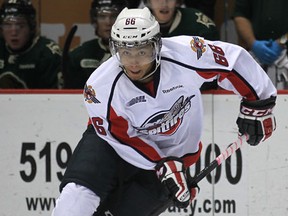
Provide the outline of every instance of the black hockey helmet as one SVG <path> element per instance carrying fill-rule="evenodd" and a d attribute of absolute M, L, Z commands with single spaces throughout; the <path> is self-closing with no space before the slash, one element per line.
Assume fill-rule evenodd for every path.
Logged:
<path fill-rule="evenodd" d="M 124 9 L 128 4 L 126 0 L 93 0 L 91 4 L 90 15 L 92 25 L 93 24 L 96 22 L 98 13 L 107 11 L 110 12 L 120 13 L 122 9 Z"/>
<path fill-rule="evenodd" d="M 17 17 L 24 17 L 27 21 L 32 31 L 34 31 L 36 27 L 36 11 L 32 4 L 30 0 L 5 0 L 2 5 L 0 9 L 0 22 L 2 25 L 3 20 L 10 18 Z"/>

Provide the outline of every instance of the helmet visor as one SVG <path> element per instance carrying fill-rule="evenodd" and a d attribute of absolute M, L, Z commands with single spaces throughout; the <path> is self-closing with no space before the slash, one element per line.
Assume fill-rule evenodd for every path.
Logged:
<path fill-rule="evenodd" d="M 13 29 L 20 30 L 25 29 L 29 27 L 27 21 L 25 17 L 21 16 L 15 16 L 9 15 L 4 18 L 1 26 L 4 31 Z"/>
<path fill-rule="evenodd" d="M 120 64 L 124 66 L 135 65 L 144 65 L 148 64 L 152 62 L 156 59 L 157 53 L 155 47 L 155 43 L 151 42 L 151 43 L 142 44 L 138 45 L 133 44 L 133 45 L 126 44 L 122 46 L 118 46 L 114 44 L 113 48 L 113 52 L 116 57 L 120 63 Z"/>

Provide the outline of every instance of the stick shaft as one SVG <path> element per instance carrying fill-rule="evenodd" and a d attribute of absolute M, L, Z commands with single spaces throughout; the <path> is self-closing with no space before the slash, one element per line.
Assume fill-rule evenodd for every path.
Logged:
<path fill-rule="evenodd" d="M 76 31 L 77 31 L 77 25 L 74 25 L 70 30 L 66 38 L 63 49 L 62 54 L 62 58 L 61 67 L 64 83 L 64 89 L 66 86 L 68 81 L 69 84 L 70 79 L 69 75 L 67 71 L 67 66 L 69 58 L 69 52 L 72 41 Z"/>
<path fill-rule="evenodd" d="M 246 139 L 246 135 L 243 135 L 241 136 L 234 142 L 229 145 L 227 149 L 220 154 L 215 160 L 216 160 L 218 165 L 219 165 L 228 158 L 237 150 L 243 145 L 244 141 L 248 140 Z"/>
<path fill-rule="evenodd" d="M 207 166 L 202 170 L 193 178 L 187 183 L 191 186 L 189 187 L 195 187 L 199 181 L 200 181 L 204 178 L 212 171 L 224 161 L 228 158 L 242 146 L 245 140 L 246 141 L 248 139 L 247 135 L 241 135 L 243 136 L 239 136 L 237 140 L 229 145 L 229 147 L 224 151 L 214 160 Z"/>

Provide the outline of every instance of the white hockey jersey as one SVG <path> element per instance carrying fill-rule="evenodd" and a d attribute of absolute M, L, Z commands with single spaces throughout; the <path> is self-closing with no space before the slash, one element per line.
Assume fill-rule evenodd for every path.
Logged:
<path fill-rule="evenodd" d="M 124 160 L 136 166 L 144 169 L 153 170 L 158 161 L 166 157 L 173 156 L 183 158 L 186 166 L 193 164 L 199 157 L 201 149 L 201 140 L 203 113 L 201 94 L 199 89 L 203 82 L 210 81 L 217 78 L 219 86 L 250 100 L 266 99 L 273 95 L 276 96 L 276 90 L 266 74 L 250 55 L 250 54 L 239 46 L 218 41 L 209 41 L 199 37 L 185 36 L 162 38 L 161 63 L 159 68 L 155 75 L 154 84 L 155 96 L 151 95 L 139 83 L 131 81 L 123 71 L 115 57 L 111 57 L 92 73 L 86 84 L 84 92 L 84 98 L 89 116 L 99 136 L 108 142 Z"/>

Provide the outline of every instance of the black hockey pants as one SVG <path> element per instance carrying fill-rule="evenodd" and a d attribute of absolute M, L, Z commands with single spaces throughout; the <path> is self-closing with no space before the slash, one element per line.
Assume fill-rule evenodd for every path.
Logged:
<path fill-rule="evenodd" d="M 60 192 L 67 183 L 72 182 L 82 185 L 93 191 L 100 197 L 101 201 L 95 216 L 147 216 L 158 215 L 168 207 L 170 202 L 167 189 L 161 184 L 156 175 L 155 171 L 144 170 L 136 167 L 128 163 L 119 157 L 112 147 L 105 141 L 98 137 L 92 125 L 90 125 L 84 133 L 82 138 L 76 147 L 69 162 L 63 179 L 60 185 Z"/>

